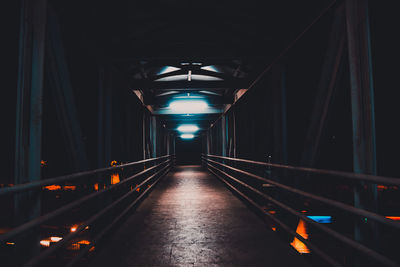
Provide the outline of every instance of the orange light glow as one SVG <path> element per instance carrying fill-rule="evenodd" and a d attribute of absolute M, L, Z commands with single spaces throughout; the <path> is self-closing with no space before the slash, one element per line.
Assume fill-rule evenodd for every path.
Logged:
<path fill-rule="evenodd" d="M 276 211 L 275 210 L 271 210 L 267 212 L 271 214 L 276 214 Z"/>
<path fill-rule="evenodd" d="M 64 188 L 64 190 L 69 190 L 73 191 L 76 190 L 76 186 L 74 185 L 66 185 L 62 188 Z"/>
<path fill-rule="evenodd" d="M 79 250 L 80 248 L 80 244 L 76 243 L 72 243 L 71 245 L 67 247 L 67 249 L 72 250 Z"/>
<path fill-rule="evenodd" d="M 111 177 L 111 184 L 116 184 L 120 182 L 119 174 L 117 172 L 116 174 L 112 174 Z"/>
<path fill-rule="evenodd" d="M 393 220 L 400 221 L 400 216 L 386 216 L 386 218 Z"/>
<path fill-rule="evenodd" d="M 301 213 L 306 213 L 307 211 L 306 210 L 302 210 Z"/>
<path fill-rule="evenodd" d="M 299 239 L 295 237 L 292 243 L 291 244 L 299 253 L 303 254 L 310 253 L 310 251 L 308 247 L 302 242 Z M 296 233 L 303 237 L 304 239 L 308 239 L 308 235 L 306 225 L 304 221 L 300 219 L 296 231 Z"/>
<path fill-rule="evenodd" d="M 95 184 L 94 185 L 94 190 L 97 191 L 99 190 L 99 184 L 97 183 Z"/>
<path fill-rule="evenodd" d="M 61 238 L 63 237 L 50 237 L 50 240 L 53 242 L 57 242 L 63 239 Z"/>
<path fill-rule="evenodd" d="M 48 185 L 50 186 L 45 186 L 44 189 L 46 189 L 50 191 L 52 191 L 61 190 L 61 186 L 59 185 Z"/>
<path fill-rule="evenodd" d="M 41 167 L 43 167 L 47 165 L 47 161 L 43 160 L 41 160 L 40 165 L 41 163 Z"/>
<path fill-rule="evenodd" d="M 51 242 L 50 240 L 42 240 L 41 239 L 40 244 L 45 247 L 49 247 Z"/>
<path fill-rule="evenodd" d="M 15 243 L 13 242 L 6 242 L 7 245 L 15 245 Z"/>
<path fill-rule="evenodd" d="M 139 187 L 135 190 L 138 192 L 140 192 L 140 187 Z M 139 185 L 134 186 L 137 187 Z"/>
<path fill-rule="evenodd" d="M 276 231 L 276 227 L 274 227 L 270 228 L 274 231 Z"/>
<path fill-rule="evenodd" d="M 93 247 L 90 248 L 89 251 L 90 252 L 94 251 L 95 249 L 94 245 Z"/>
<path fill-rule="evenodd" d="M 90 243 L 90 241 L 86 240 L 82 240 L 77 243 L 80 244 L 89 245 Z"/>
<path fill-rule="evenodd" d="M 90 243 L 90 241 L 86 240 L 81 240 L 76 243 L 72 243 L 71 245 L 67 247 L 67 249 L 72 250 L 79 250 L 81 249 L 81 245 L 89 245 Z M 88 251 L 93 251 L 94 249 L 94 247 L 93 247 Z"/>
<path fill-rule="evenodd" d="M 75 232 L 77 230 L 78 226 L 76 225 L 75 225 L 71 227 L 70 230 L 71 232 Z"/>
<path fill-rule="evenodd" d="M 377 189 L 380 190 L 387 190 L 388 188 L 388 186 L 382 185 L 377 185 Z"/>

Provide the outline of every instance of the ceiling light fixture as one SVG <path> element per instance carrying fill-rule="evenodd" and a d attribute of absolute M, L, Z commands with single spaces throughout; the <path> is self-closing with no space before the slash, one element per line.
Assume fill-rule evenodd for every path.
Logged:
<path fill-rule="evenodd" d="M 192 134 L 182 134 L 180 137 L 183 139 L 193 139 L 194 137 L 194 135 Z"/>
<path fill-rule="evenodd" d="M 169 104 L 169 109 L 177 114 L 196 114 L 203 113 L 208 109 L 208 105 L 205 101 L 201 100 L 175 100 Z"/>
<path fill-rule="evenodd" d="M 198 131 L 199 129 L 200 128 L 196 125 L 188 124 L 184 124 L 186 125 L 182 125 L 177 128 L 178 131 L 184 133 L 193 133 Z"/>

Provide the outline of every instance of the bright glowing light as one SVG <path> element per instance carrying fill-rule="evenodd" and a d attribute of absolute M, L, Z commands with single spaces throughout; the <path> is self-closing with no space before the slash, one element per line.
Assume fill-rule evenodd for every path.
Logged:
<path fill-rule="evenodd" d="M 41 239 L 40 244 L 45 247 L 49 247 L 50 246 L 50 242 L 52 241 L 49 240 L 42 240 Z"/>
<path fill-rule="evenodd" d="M 111 177 L 111 184 L 116 184 L 120 182 L 119 174 L 117 172 L 116 174 L 112 174 Z"/>
<path fill-rule="evenodd" d="M 393 220 L 400 221 L 400 216 L 386 216 L 386 218 Z"/>
<path fill-rule="evenodd" d="M 295 237 L 292 243 L 291 244 L 299 253 L 304 254 L 310 253 L 310 251 L 308 247 L 296 237 Z M 308 235 L 306 225 L 304 221 L 300 219 L 296 231 L 296 233 L 303 237 L 304 239 L 308 239 Z"/>
<path fill-rule="evenodd" d="M 211 66 L 205 66 L 201 67 L 201 69 L 215 72 L 219 72 L 218 71 L 214 66 L 210 65 Z"/>
<path fill-rule="evenodd" d="M 185 114 L 196 113 L 196 114 L 205 112 L 208 108 L 208 104 L 204 101 L 200 100 L 177 100 L 172 102 L 171 102 L 169 106 L 170 109 L 178 114 Z"/>
<path fill-rule="evenodd" d="M 57 242 L 63 239 L 61 238 L 63 237 L 50 237 L 50 240 L 53 242 Z"/>
<path fill-rule="evenodd" d="M 71 232 L 75 232 L 76 231 L 78 226 L 74 226 L 76 225 L 72 226 L 70 230 Z"/>
<path fill-rule="evenodd" d="M 171 66 L 167 66 L 163 68 L 158 74 L 159 75 L 169 73 L 175 71 L 180 70 L 180 68 L 178 68 Z"/>
<path fill-rule="evenodd" d="M 193 139 L 194 137 L 194 135 L 192 134 L 182 134 L 180 137 L 183 139 Z"/>
<path fill-rule="evenodd" d="M 306 216 L 309 218 L 314 221 L 318 222 L 319 223 L 332 223 L 332 217 L 330 216 Z"/>
<path fill-rule="evenodd" d="M 199 127 L 195 125 L 191 125 L 187 124 L 188 125 L 182 125 L 177 128 L 178 131 L 184 133 L 193 133 L 199 130 Z"/>

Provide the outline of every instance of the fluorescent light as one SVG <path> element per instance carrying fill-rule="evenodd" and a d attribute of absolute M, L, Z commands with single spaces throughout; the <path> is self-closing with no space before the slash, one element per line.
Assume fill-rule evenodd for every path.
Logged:
<path fill-rule="evenodd" d="M 184 133 L 193 133 L 199 130 L 199 127 L 195 125 L 185 124 L 187 125 L 182 125 L 177 128 L 178 131 Z"/>
<path fill-rule="evenodd" d="M 182 134 L 180 137 L 183 139 L 193 139 L 194 137 L 194 135 L 192 134 Z"/>
<path fill-rule="evenodd" d="M 167 66 L 163 68 L 157 75 L 165 74 L 168 73 L 179 70 L 181 69 L 176 67 L 171 66 Z"/>
<path fill-rule="evenodd" d="M 218 72 L 218 71 L 214 66 L 210 65 L 209 66 L 205 66 L 201 67 L 201 69 L 214 72 Z"/>
<path fill-rule="evenodd" d="M 207 110 L 208 106 L 208 105 L 205 101 L 201 100 L 176 100 L 172 102 L 171 102 L 169 106 L 169 108 L 177 114 L 185 114 L 196 113 L 196 114 L 205 112 Z"/>

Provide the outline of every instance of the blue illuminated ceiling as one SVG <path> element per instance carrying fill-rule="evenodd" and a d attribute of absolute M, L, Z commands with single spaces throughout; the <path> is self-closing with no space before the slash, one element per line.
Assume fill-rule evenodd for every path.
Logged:
<path fill-rule="evenodd" d="M 247 68 L 242 62 L 238 61 L 219 62 L 219 64 L 208 64 L 198 61 L 188 61 L 178 63 L 162 64 L 158 65 L 153 63 L 149 64 L 143 63 L 134 75 L 130 85 L 132 89 L 141 91 L 144 99 L 144 104 L 150 106 L 153 114 L 162 117 L 164 123 L 168 129 L 175 131 L 180 124 L 185 123 L 190 123 L 198 125 L 201 130 L 207 129 L 214 120 L 225 110 L 226 106 L 233 103 L 233 95 L 235 90 L 246 88 L 249 83 Z M 188 105 L 182 109 L 179 110 L 172 108 L 175 104 L 184 101 L 188 101 Z M 207 106 L 200 110 L 194 108 L 201 102 Z"/>

